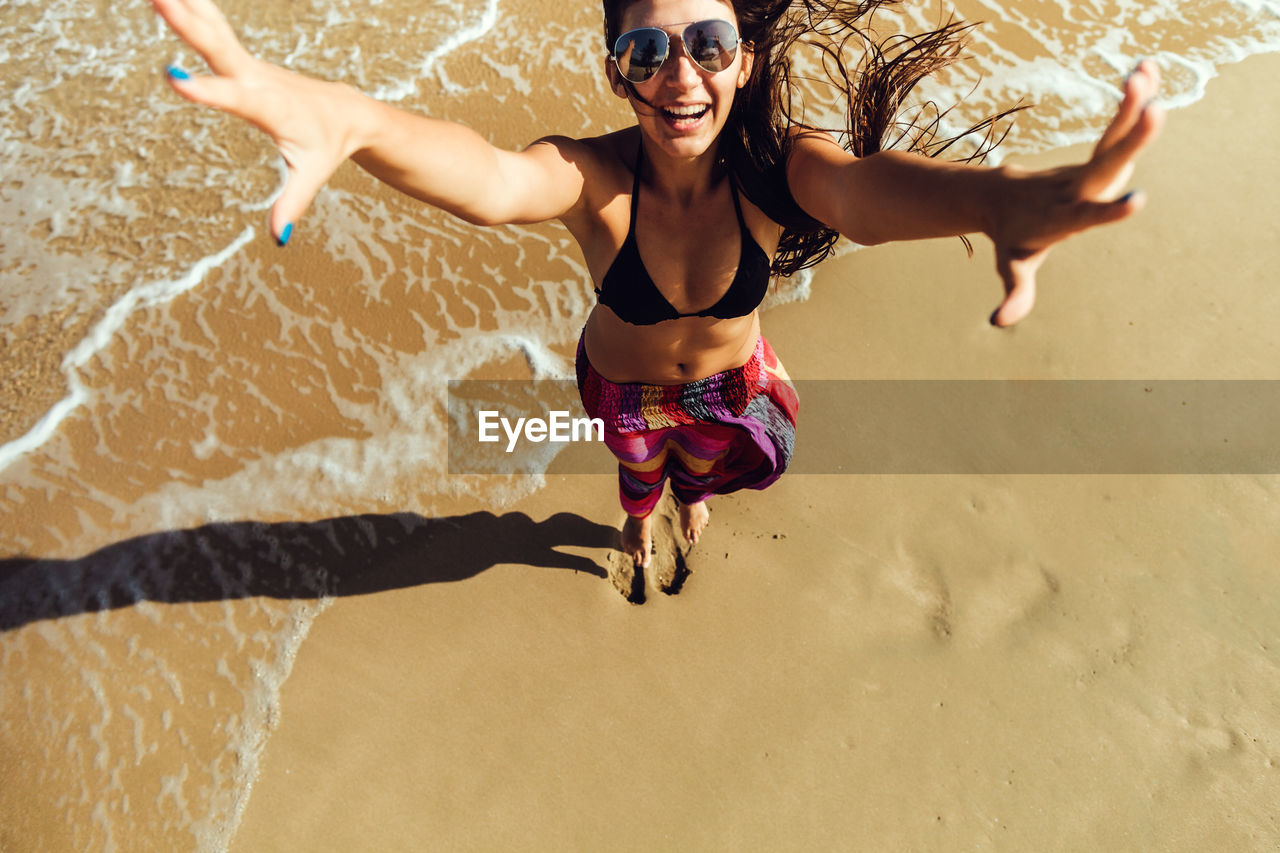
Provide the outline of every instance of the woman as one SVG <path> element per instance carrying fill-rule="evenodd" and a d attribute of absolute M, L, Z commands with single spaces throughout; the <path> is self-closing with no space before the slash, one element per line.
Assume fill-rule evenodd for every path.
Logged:
<path fill-rule="evenodd" d="M 1036 271 L 1054 243 L 1088 227 L 1125 218 L 1142 206 L 1140 194 L 1121 195 L 1139 153 L 1158 133 L 1162 113 L 1150 104 L 1159 83 L 1155 65 L 1144 61 L 1126 82 L 1123 101 L 1087 164 L 1043 172 L 979 168 L 877 147 L 904 89 L 955 54 L 961 28 L 949 24 L 927 39 L 916 62 L 883 65 L 864 78 L 863 92 L 890 93 L 887 107 L 851 92 L 858 155 L 845 151 L 827 135 L 791 123 L 780 105 L 786 101 L 786 49 L 804 29 L 832 19 L 844 26 L 879 3 L 829 4 L 806 0 L 802 15 L 788 15 L 788 0 L 605 0 L 608 83 L 635 111 L 636 126 L 593 139 L 545 138 L 518 152 L 499 150 L 466 127 L 398 111 L 342 85 L 311 80 L 257 60 L 245 51 L 211 0 L 152 0 L 159 14 L 207 61 L 214 74 L 198 78 L 170 68 L 170 83 L 182 97 L 244 117 L 274 138 L 289 166 L 287 185 L 271 211 L 271 228 L 282 246 L 318 189 L 347 157 L 402 192 L 480 225 L 561 220 L 580 245 L 598 296 L 579 345 L 579 381 L 587 411 L 607 420 L 607 442 L 620 460 L 620 493 L 627 515 L 621 547 L 640 567 L 649 563 L 651 511 L 670 478 L 686 540 L 696 542 L 708 520 L 706 496 L 745 487 L 764 488 L 784 470 L 788 458 L 796 404 L 785 374 L 760 335 L 757 308 L 772 272 L 787 273 L 823 257 L 837 232 L 860 244 L 982 232 L 992 240 L 1006 295 L 991 322 L 1010 326 L 1031 311 Z"/>

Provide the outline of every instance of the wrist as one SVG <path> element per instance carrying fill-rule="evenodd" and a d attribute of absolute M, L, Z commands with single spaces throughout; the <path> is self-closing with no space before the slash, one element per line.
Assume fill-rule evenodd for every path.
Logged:
<path fill-rule="evenodd" d="M 345 83 L 332 83 L 336 87 L 333 100 L 335 114 L 343 116 L 344 121 L 340 137 L 343 148 L 344 158 L 358 159 L 359 155 L 377 145 L 381 126 L 379 115 L 386 108 L 384 104 Z"/>
<path fill-rule="evenodd" d="M 981 179 L 981 190 L 974 195 L 978 200 L 978 208 L 977 215 L 980 226 L 981 233 L 993 239 L 1002 228 L 1006 212 L 1018 191 L 1018 186 L 1028 171 L 1020 167 L 1005 165 L 984 170 Z"/>

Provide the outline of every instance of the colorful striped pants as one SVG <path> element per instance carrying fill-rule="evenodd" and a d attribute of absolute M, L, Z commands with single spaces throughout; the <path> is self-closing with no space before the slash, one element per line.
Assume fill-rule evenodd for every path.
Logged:
<path fill-rule="evenodd" d="M 588 417 L 601 418 L 605 425 L 604 442 L 619 461 L 619 489 L 622 506 L 630 516 L 645 517 L 655 508 L 669 479 L 674 497 L 685 505 L 746 488 L 763 489 L 779 479 L 792 457 L 798 400 L 792 383 L 766 340 L 760 336 L 751 359 L 742 366 L 682 385 L 652 385 L 640 383 L 614 383 L 599 375 L 588 362 L 583 341 L 579 341 L 576 364 L 579 390 Z"/>

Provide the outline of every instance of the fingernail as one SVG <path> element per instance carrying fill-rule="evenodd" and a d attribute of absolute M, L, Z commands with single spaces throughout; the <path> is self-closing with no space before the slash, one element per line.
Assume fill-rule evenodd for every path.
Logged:
<path fill-rule="evenodd" d="M 283 247 L 287 244 L 291 236 L 293 229 L 292 223 L 287 223 L 276 240 L 278 246 Z"/>
<path fill-rule="evenodd" d="M 174 80 L 184 81 L 190 79 L 190 75 L 183 69 L 175 65 L 171 65 L 166 70 L 167 75 Z"/>
<path fill-rule="evenodd" d="M 994 327 L 999 328 L 997 321 L 997 317 L 999 313 L 999 308 L 995 309 L 989 317 L 989 324 Z"/>
<path fill-rule="evenodd" d="M 1135 189 L 1127 193 L 1118 200 L 1118 203 L 1122 204 L 1127 203 L 1133 199 L 1140 191 Z"/>
<path fill-rule="evenodd" d="M 1133 68 L 1125 78 L 1123 87 L 1127 87 L 1127 85 L 1132 78 L 1143 71 L 1143 64 L 1146 60 L 1142 60 Z"/>

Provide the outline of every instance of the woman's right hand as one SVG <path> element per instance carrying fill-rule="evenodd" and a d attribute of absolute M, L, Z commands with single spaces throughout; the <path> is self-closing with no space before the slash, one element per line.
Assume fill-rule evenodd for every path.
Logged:
<path fill-rule="evenodd" d="M 347 86 L 304 77 L 252 57 L 240 43 L 223 14 L 211 0 L 152 0 L 152 4 L 172 30 L 203 57 L 213 74 L 193 77 L 178 69 L 169 69 L 169 83 L 180 96 L 247 120 L 270 136 L 282 154 L 289 170 L 283 191 L 270 210 L 270 229 L 281 246 L 288 240 L 292 227 L 339 165 L 356 151 L 350 117 L 354 112 L 342 102 L 363 97 Z"/>

